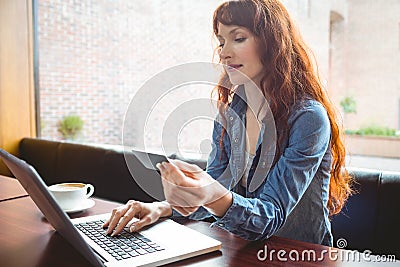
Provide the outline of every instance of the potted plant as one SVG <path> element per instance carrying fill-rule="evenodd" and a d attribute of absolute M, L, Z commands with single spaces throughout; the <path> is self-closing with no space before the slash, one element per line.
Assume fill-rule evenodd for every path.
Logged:
<path fill-rule="evenodd" d="M 63 135 L 64 139 L 66 139 L 75 140 L 76 138 L 81 132 L 82 131 L 84 122 L 83 121 L 80 117 L 81 116 L 73 115 L 68 115 L 63 118 L 59 123 L 59 129 L 58 127 L 59 132 Z"/>
<path fill-rule="evenodd" d="M 371 124 L 361 128 L 357 130 L 346 130 L 346 145 L 350 154 L 355 154 L 359 155 L 372 156 L 385 157 L 400 158 L 400 139 L 395 129 L 390 128 L 385 126 L 381 126 L 372 122 Z"/>
<path fill-rule="evenodd" d="M 354 97 L 352 96 L 346 96 L 340 101 L 340 105 L 342 108 L 344 113 L 347 114 L 356 113 L 357 111 L 357 103 Z"/>

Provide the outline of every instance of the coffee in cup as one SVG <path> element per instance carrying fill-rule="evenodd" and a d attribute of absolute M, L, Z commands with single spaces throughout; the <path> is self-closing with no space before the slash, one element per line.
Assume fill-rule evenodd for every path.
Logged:
<path fill-rule="evenodd" d="M 77 208 L 88 198 L 93 195 L 94 191 L 93 185 L 89 184 L 82 183 L 76 182 L 71 182 L 69 183 L 61 183 L 52 185 L 48 187 L 49 190 L 52 194 L 61 208 L 64 210 L 72 210 Z"/>

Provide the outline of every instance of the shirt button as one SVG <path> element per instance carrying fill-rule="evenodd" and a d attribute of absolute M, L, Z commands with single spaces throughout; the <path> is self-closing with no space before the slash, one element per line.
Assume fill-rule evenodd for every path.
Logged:
<path fill-rule="evenodd" d="M 233 119 L 232 115 L 230 118 L 231 122 Z"/>
<path fill-rule="evenodd" d="M 240 140 L 237 138 L 234 140 L 235 142 L 236 143 Z"/>

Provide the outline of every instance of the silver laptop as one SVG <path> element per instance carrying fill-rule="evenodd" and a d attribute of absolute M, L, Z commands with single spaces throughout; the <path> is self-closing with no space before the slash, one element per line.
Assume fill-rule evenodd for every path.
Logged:
<path fill-rule="evenodd" d="M 115 237 L 106 236 L 105 231 L 101 226 L 104 221 L 109 218 L 110 214 L 104 214 L 74 219 L 70 219 L 67 215 L 58 205 L 42 179 L 32 166 L 5 151 L 0 148 L 0 156 L 8 167 L 24 188 L 52 226 L 94 266 L 157 266 L 169 263 L 218 250 L 222 247 L 220 242 L 187 227 L 168 219 L 163 220 L 137 233 L 132 234 L 126 231 Z"/>

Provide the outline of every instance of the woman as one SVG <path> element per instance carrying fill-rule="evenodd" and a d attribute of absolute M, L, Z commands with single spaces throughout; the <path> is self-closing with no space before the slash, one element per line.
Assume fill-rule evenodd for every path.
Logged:
<path fill-rule="evenodd" d="M 159 164 L 166 198 L 166 202 L 145 203 L 130 201 L 125 205 L 113 210 L 111 218 L 105 223 L 108 234 L 118 234 L 135 216 L 141 219 L 130 226 L 132 232 L 155 222 L 161 217 L 181 214 L 193 219 L 215 218 L 215 225 L 248 240 L 257 240 L 276 235 L 298 240 L 332 246 L 329 216 L 339 213 L 351 192 L 350 183 L 351 179 L 345 169 L 345 150 L 342 140 L 341 128 L 337 120 L 334 108 L 322 87 L 306 48 L 287 11 L 279 0 L 239 0 L 222 3 L 214 12 L 213 29 L 219 43 L 218 51 L 220 62 L 226 66 L 217 88 L 219 103 L 219 117 L 214 124 L 213 137 L 213 147 L 205 172 L 196 166 L 179 161 Z M 262 136 L 274 130 L 264 124 L 266 100 L 275 121 L 276 140 L 265 140 Z M 256 188 L 251 188 L 251 182 L 260 177 L 257 167 L 270 161 L 271 167 Z M 264 147 L 270 147 L 272 142 L 276 149 L 275 156 L 262 152 Z"/>

